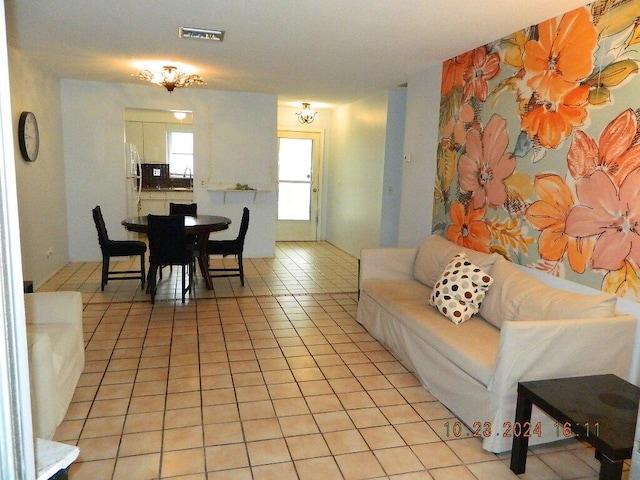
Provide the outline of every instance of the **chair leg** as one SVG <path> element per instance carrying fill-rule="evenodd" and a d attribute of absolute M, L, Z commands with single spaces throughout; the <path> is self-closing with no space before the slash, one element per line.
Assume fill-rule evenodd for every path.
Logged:
<path fill-rule="evenodd" d="M 241 281 L 241 286 L 244 286 L 245 284 L 244 278 L 243 263 L 242 253 L 237 254 L 237 258 L 239 269 L 239 273 Z"/>
<path fill-rule="evenodd" d="M 101 291 L 104 291 L 104 289 L 108 281 L 109 267 L 110 258 L 109 256 L 103 255 L 102 267 L 101 286 Z"/>
<path fill-rule="evenodd" d="M 186 266 L 184 264 L 182 267 L 182 283 L 181 298 L 183 305 L 185 302 L 186 287 L 185 284 L 185 270 Z"/>
<path fill-rule="evenodd" d="M 144 290 L 145 284 L 145 253 L 141 254 L 141 263 L 140 261 L 141 269 L 141 285 L 143 290 Z"/>
<path fill-rule="evenodd" d="M 155 297 L 157 285 L 156 279 L 158 266 L 156 265 L 151 265 L 149 271 L 149 279 L 148 277 L 149 284 L 149 288 L 151 296 L 151 303 L 154 304 L 155 302 Z"/>

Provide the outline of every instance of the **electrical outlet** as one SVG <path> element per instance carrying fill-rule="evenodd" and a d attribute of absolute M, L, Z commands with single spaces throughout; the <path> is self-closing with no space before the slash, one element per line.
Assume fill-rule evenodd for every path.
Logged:
<path fill-rule="evenodd" d="M 47 258 L 50 258 L 54 253 L 54 248 L 51 246 L 50 246 L 47 251 Z"/>
<path fill-rule="evenodd" d="M 202 187 L 206 187 L 206 180 L 201 180 L 200 182 L 200 186 Z"/>

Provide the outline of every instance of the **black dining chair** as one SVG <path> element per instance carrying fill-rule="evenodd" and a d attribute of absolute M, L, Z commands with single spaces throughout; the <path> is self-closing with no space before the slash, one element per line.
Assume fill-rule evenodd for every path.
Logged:
<path fill-rule="evenodd" d="M 184 204 L 180 203 L 176 203 L 170 202 L 169 205 L 169 213 L 175 215 L 186 215 L 197 216 L 197 203 Z"/>
<path fill-rule="evenodd" d="M 184 216 L 178 215 L 150 215 L 148 217 L 148 237 L 150 254 L 149 259 L 150 264 L 148 278 L 151 300 L 154 304 L 157 287 L 157 280 L 158 270 L 167 265 L 182 265 L 181 299 L 184 304 L 187 291 L 191 293 L 193 285 L 193 275 L 195 254 L 193 250 L 188 247 L 184 224 Z M 185 281 L 187 270 L 189 279 L 188 286 Z"/>
<path fill-rule="evenodd" d="M 249 209 L 244 207 L 238 235 L 236 239 L 230 240 L 209 240 L 207 243 L 207 255 L 222 255 L 223 258 L 229 255 L 236 255 L 237 267 L 225 268 L 208 268 L 209 272 L 213 272 L 212 277 L 228 277 L 239 276 L 241 280 L 241 285 L 244 286 L 243 251 L 245 239 L 249 224 Z"/>
<path fill-rule="evenodd" d="M 145 284 L 145 254 L 147 250 L 146 244 L 141 241 L 113 240 L 109 239 L 107 229 L 102 215 L 100 206 L 96 206 L 92 211 L 102 255 L 102 263 L 101 290 L 103 291 L 109 280 L 140 279 L 143 289 Z M 113 257 L 138 256 L 140 256 L 140 270 L 110 270 L 110 259 Z"/>

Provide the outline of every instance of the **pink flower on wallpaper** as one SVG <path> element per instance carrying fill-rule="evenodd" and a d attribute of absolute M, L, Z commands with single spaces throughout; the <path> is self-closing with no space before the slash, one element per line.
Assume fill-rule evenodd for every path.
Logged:
<path fill-rule="evenodd" d="M 567 159 L 569 171 L 574 178 L 586 177 L 599 170 L 604 171 L 613 179 L 615 185 L 619 187 L 630 172 L 640 167 L 640 142 L 638 138 L 638 122 L 633 109 L 626 109 L 604 128 L 598 142 L 582 131 L 576 131 L 574 138 L 569 149 Z"/>
<path fill-rule="evenodd" d="M 505 152 L 509 141 L 505 120 L 497 115 L 493 115 L 482 132 L 473 129 L 466 133 L 466 150 L 458 162 L 458 173 L 459 185 L 464 191 L 472 193 L 472 204 L 474 209 L 481 208 L 487 204 L 493 207 L 498 207 L 504 203 L 507 197 L 506 188 L 502 181 L 514 172 L 516 165 L 516 160 L 513 154 Z"/>
<path fill-rule="evenodd" d="M 463 102 L 458 110 L 451 119 L 450 118 L 443 128 L 443 136 L 446 138 L 452 138 L 457 145 L 463 145 L 465 141 L 467 126 L 474 122 L 475 114 L 472 106 L 467 102 Z"/>
<path fill-rule="evenodd" d="M 567 217 L 565 230 L 567 234 L 576 237 L 588 237 L 597 236 L 592 259 L 593 268 L 612 271 L 621 269 L 626 259 L 632 260 L 636 265 L 640 265 L 640 199 L 640 168 L 628 174 L 618 190 L 608 175 L 602 171 L 596 171 L 591 176 L 579 178 L 576 182 L 576 193 L 581 204 L 574 207 Z"/>
<path fill-rule="evenodd" d="M 468 100 L 472 96 L 483 102 L 486 101 L 488 94 L 488 81 L 494 78 L 500 72 L 500 56 L 496 53 L 487 55 L 486 46 L 475 48 L 472 57 L 471 63 L 463 73 L 464 87 L 464 101 Z"/>

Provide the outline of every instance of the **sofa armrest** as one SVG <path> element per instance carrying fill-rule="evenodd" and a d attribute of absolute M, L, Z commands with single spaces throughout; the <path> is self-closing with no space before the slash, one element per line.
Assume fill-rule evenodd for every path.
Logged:
<path fill-rule="evenodd" d="M 413 271 L 418 248 L 368 248 L 361 250 L 359 272 L 359 280 L 360 284 L 365 281 L 370 279 L 389 280 L 409 280 L 414 278 Z"/>
<path fill-rule="evenodd" d="M 614 317 L 574 320 L 506 321 L 501 328 L 496 370 L 488 388 L 499 396 L 515 394 L 517 383 L 522 381 L 612 373 L 624 378 L 629 378 L 637 319 L 629 314 Z"/>
<path fill-rule="evenodd" d="M 58 292 L 45 292 L 25 294 L 25 310 L 27 323 L 34 324 L 59 323 L 79 324 L 80 328 L 82 324 L 82 297 L 80 292 L 68 291 L 60 291 Z"/>

